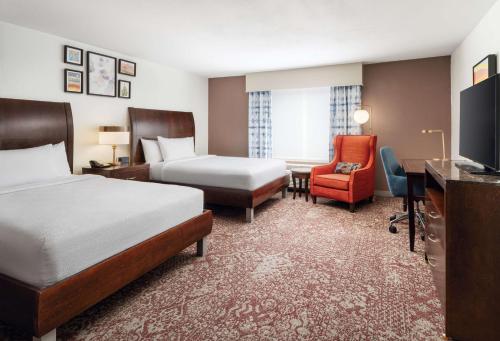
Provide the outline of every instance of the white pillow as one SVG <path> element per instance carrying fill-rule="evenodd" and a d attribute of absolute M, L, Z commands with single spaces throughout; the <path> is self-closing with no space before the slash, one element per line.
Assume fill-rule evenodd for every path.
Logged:
<path fill-rule="evenodd" d="M 145 160 L 145 162 L 151 164 L 163 161 L 163 158 L 161 153 L 159 144 L 157 140 L 145 139 L 141 139 L 142 146 L 144 154 Z"/>
<path fill-rule="evenodd" d="M 166 138 L 158 136 L 158 140 L 161 152 L 164 160 L 168 161 L 185 158 L 194 157 L 196 156 L 194 149 L 194 137 L 178 138 Z"/>
<path fill-rule="evenodd" d="M 67 176 L 71 175 L 71 172 L 67 158 L 66 150 L 64 141 L 60 142 L 60 143 L 53 145 L 53 160 L 54 166 L 56 171 L 59 176 Z"/>
<path fill-rule="evenodd" d="M 52 144 L 31 148 L 12 150 L 0 150 L 0 187 L 7 186 L 11 186 L 50 179 L 59 176 L 54 163 L 54 148 Z"/>

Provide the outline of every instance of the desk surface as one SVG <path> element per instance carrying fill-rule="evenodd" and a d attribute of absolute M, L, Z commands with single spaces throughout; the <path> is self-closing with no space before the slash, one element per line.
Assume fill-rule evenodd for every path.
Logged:
<path fill-rule="evenodd" d="M 425 173 L 425 164 L 426 160 L 424 159 L 403 159 L 402 162 L 403 167 L 406 174 L 413 175 L 424 175 Z"/>

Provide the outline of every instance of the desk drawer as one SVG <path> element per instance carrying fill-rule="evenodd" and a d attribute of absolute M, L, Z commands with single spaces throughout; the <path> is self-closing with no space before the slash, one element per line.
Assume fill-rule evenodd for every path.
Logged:
<path fill-rule="evenodd" d="M 445 229 L 445 223 L 444 219 L 431 200 L 426 200 L 426 218 L 425 235 L 426 233 L 425 247 L 428 263 L 431 269 L 434 281 L 442 306 L 445 307 L 446 280 L 446 274 Z"/>
<path fill-rule="evenodd" d="M 427 259 L 433 278 L 433 280 L 437 290 L 439 298 L 443 308 L 445 307 L 446 289 L 446 262 L 445 251 L 441 244 L 439 239 L 434 239 L 432 235 L 426 235 L 426 242 L 425 240 L 426 248 L 426 253 Z"/>
<path fill-rule="evenodd" d="M 426 235 L 435 240 L 439 240 L 440 244 L 443 249 L 445 248 L 446 235 L 445 224 L 445 220 L 444 218 L 431 200 L 426 200 L 425 215 L 426 225 L 425 229 Z"/>

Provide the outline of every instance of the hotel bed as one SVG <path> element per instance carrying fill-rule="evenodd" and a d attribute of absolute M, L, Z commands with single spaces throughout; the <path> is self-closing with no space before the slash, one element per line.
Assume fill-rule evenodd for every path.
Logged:
<path fill-rule="evenodd" d="M 160 162 L 150 164 L 151 178 L 154 182 L 185 185 L 203 190 L 205 203 L 216 204 L 245 208 L 247 221 L 253 221 L 254 208 L 280 191 L 285 198 L 289 182 L 289 175 L 286 169 L 286 163 L 282 160 L 233 157 L 226 157 L 211 155 L 207 155 Z M 169 111 L 134 108 L 129 108 L 129 112 L 131 128 L 131 157 L 134 162 L 145 162 L 145 158 L 142 140 L 156 140 L 158 136 L 166 138 L 194 138 L 195 128 L 192 112 Z"/>
<path fill-rule="evenodd" d="M 171 186 L 167 189 L 155 184 L 109 179 L 94 175 L 74 175 L 25 185 L 0 189 L 0 273 L 38 287 L 47 287 L 139 243 L 203 213 L 203 193 L 199 190 L 187 187 Z"/>
<path fill-rule="evenodd" d="M 16 325 L 44 340 L 55 340 L 55 328 L 111 294 L 193 243 L 197 243 L 197 254 L 202 256 L 206 248 L 205 238 L 212 230 L 212 216 L 210 211 L 203 211 L 203 192 L 197 189 L 181 186 L 172 186 L 104 178 L 96 175 L 67 175 L 0 187 L 0 320 Z M 68 170 L 72 168 L 73 132 L 70 104 L 4 99 L 0 99 L 0 151 L 46 146 L 64 141 Z M 0 185 L 8 178 L 0 171 Z"/>
<path fill-rule="evenodd" d="M 159 182 L 191 184 L 229 188 L 252 191 L 257 189 L 278 178 L 281 178 L 286 172 L 286 164 L 281 160 L 232 157 L 226 157 L 211 155 L 201 156 L 164 162 L 155 163 L 150 165 L 150 173 L 152 179 Z"/>

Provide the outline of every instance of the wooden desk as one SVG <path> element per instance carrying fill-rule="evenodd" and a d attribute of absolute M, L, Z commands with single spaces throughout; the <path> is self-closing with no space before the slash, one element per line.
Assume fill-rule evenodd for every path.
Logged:
<path fill-rule="evenodd" d="M 415 200 L 422 200 L 425 198 L 414 195 L 414 184 L 420 180 L 422 183 L 425 176 L 425 160 L 421 159 L 402 159 L 402 166 L 407 176 L 407 199 L 409 222 L 409 237 L 410 251 L 414 252 L 415 236 L 415 213 L 414 208 L 415 204 Z"/>
<path fill-rule="evenodd" d="M 445 317 L 445 333 L 449 340 L 463 340 L 498 341 L 500 333 L 500 255 L 499 249 L 500 241 L 500 177 L 484 175 L 473 175 L 456 167 L 457 161 L 427 161 L 425 178 L 426 200 L 426 213 L 425 240 L 428 262 Z"/>

